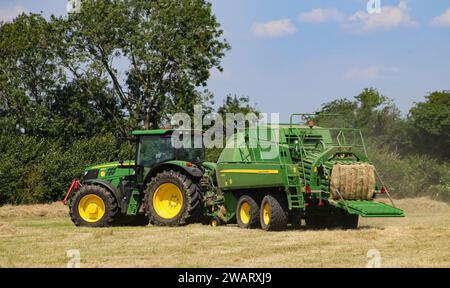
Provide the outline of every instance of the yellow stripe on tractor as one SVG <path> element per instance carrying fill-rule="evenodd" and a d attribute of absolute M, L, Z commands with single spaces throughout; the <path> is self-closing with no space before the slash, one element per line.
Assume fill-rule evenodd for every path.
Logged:
<path fill-rule="evenodd" d="M 220 173 L 237 173 L 254 174 L 278 174 L 279 172 L 279 170 L 270 170 L 252 169 L 229 169 L 225 170 L 221 170 Z"/>
<path fill-rule="evenodd" d="M 99 165 L 91 167 L 91 169 L 101 169 L 115 167 L 117 167 L 121 164 L 115 163 L 111 164 L 107 164 Z M 125 163 L 122 165 L 126 166 L 130 166 L 134 165 L 134 162 L 129 162 L 131 163 Z"/>

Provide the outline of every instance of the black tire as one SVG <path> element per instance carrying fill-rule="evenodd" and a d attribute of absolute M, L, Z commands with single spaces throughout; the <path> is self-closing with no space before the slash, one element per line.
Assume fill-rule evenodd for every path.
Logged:
<path fill-rule="evenodd" d="M 254 229 L 260 227 L 260 208 L 258 203 L 254 196 L 248 195 L 244 195 L 240 197 L 236 207 L 236 217 L 237 223 L 240 228 L 249 229 Z M 249 210 L 247 215 L 241 215 L 241 207 L 244 205 L 248 205 Z M 248 217 L 248 221 L 244 221 L 243 217 Z"/>
<path fill-rule="evenodd" d="M 71 203 L 70 212 L 69 211 L 72 222 L 77 226 L 90 227 L 107 227 L 112 226 L 117 219 L 119 215 L 119 207 L 114 195 L 101 186 L 93 185 L 83 185 L 79 190 L 74 196 Z M 98 221 L 94 222 L 89 222 L 85 220 L 80 216 L 79 205 L 80 201 L 86 196 L 93 195 L 100 197 L 103 202 L 105 207 L 104 215 Z"/>
<path fill-rule="evenodd" d="M 348 229 L 358 229 L 359 215 L 355 214 L 350 214 L 346 212 L 342 216 L 342 228 L 347 230 Z"/>
<path fill-rule="evenodd" d="M 198 185 L 185 175 L 175 171 L 170 170 L 157 174 L 157 176 L 152 179 L 146 190 L 144 200 L 145 213 L 151 224 L 158 226 L 181 226 L 197 222 L 201 213 L 202 209 L 200 189 Z M 158 188 L 162 185 L 167 183 L 174 184 L 181 191 L 182 201 L 181 209 L 176 216 L 169 218 L 164 218 L 155 210 L 153 198 Z"/>
<path fill-rule="evenodd" d="M 281 231 L 287 229 L 288 217 L 287 209 L 286 204 L 283 198 L 279 196 L 275 196 L 270 194 L 264 197 L 261 204 L 260 213 L 260 221 L 262 229 L 268 231 Z M 267 203 L 269 210 L 268 216 L 264 208 Z M 265 221 L 265 214 L 268 218 L 268 222 Z"/>

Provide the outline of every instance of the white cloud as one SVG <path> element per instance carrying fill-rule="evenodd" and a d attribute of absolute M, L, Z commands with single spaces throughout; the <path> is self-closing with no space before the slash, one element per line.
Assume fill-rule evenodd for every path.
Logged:
<path fill-rule="evenodd" d="M 4 8 L 0 8 L 0 21 L 7 22 L 11 21 L 17 17 L 19 15 L 25 12 L 27 12 L 26 8 L 20 5 L 16 6 L 8 7 Z"/>
<path fill-rule="evenodd" d="M 435 17 L 431 20 L 431 24 L 432 26 L 441 27 L 450 27 L 450 7 L 449 9 L 445 11 L 442 15 Z"/>
<path fill-rule="evenodd" d="M 409 13 L 409 9 L 406 0 L 401 0 L 397 6 L 381 6 L 381 13 L 376 13 L 370 14 L 365 11 L 360 10 L 348 18 L 349 22 L 344 25 L 348 28 L 355 29 L 360 32 L 364 32 L 372 30 L 390 30 L 396 28 L 400 26 L 413 27 L 418 25 L 418 23 L 414 21 Z"/>
<path fill-rule="evenodd" d="M 344 14 L 339 11 L 338 9 L 334 8 L 323 9 L 321 8 L 315 8 L 310 11 L 307 12 L 303 12 L 299 14 L 299 20 L 303 22 L 321 23 L 328 22 L 339 22 L 344 20 L 345 18 Z"/>
<path fill-rule="evenodd" d="M 390 75 L 394 74 L 398 72 L 398 68 L 394 67 L 388 67 L 378 66 L 372 65 L 374 66 L 352 68 L 345 73 L 343 77 L 344 79 L 349 80 L 360 80 L 365 81 L 377 79 L 381 77 L 383 75 Z"/>
<path fill-rule="evenodd" d="M 282 37 L 290 35 L 296 32 L 296 28 L 290 19 L 281 19 L 279 20 L 271 21 L 263 23 L 257 23 L 253 25 L 252 30 L 254 34 L 258 37 Z"/>

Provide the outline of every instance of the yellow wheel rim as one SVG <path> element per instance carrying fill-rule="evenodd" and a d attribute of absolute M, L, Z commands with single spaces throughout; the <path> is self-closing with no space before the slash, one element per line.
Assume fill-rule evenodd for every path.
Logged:
<path fill-rule="evenodd" d="M 153 198 L 153 206 L 156 213 L 162 218 L 167 219 L 171 219 L 175 217 L 179 214 L 182 209 L 183 205 L 183 196 L 181 190 L 174 184 L 170 183 L 166 183 L 159 186 L 155 192 Z"/>
<path fill-rule="evenodd" d="M 79 203 L 78 208 L 79 214 L 82 219 L 87 222 L 92 223 L 100 221 L 103 217 L 105 213 L 105 204 L 103 200 L 99 196 L 92 194 L 88 194 L 81 199 Z"/>
<path fill-rule="evenodd" d="M 265 225 L 268 225 L 270 221 L 270 205 L 267 201 L 263 206 L 263 221 Z"/>
<path fill-rule="evenodd" d="M 245 201 L 243 201 L 240 207 L 240 219 L 243 225 L 244 224 L 248 224 L 250 221 L 250 217 L 251 209 L 249 203 Z"/>

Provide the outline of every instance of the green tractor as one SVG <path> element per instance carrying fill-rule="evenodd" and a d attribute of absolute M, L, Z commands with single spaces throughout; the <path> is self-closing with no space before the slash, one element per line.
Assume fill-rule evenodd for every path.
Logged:
<path fill-rule="evenodd" d="M 131 134 L 135 137 L 136 147 L 135 161 L 116 162 L 86 167 L 82 184 L 75 179 L 63 202 L 70 206 L 70 216 L 76 226 L 102 227 L 127 223 L 149 223 L 164 226 L 177 226 L 184 225 L 198 221 L 203 209 L 199 183 L 204 173 L 200 165 L 204 160 L 204 149 L 173 149 L 171 141 L 174 130 L 150 130 L 146 131 L 135 131 Z M 185 132 L 177 132 L 187 137 L 195 137 L 195 133 Z"/>
<path fill-rule="evenodd" d="M 361 132 L 356 129 L 318 127 L 310 114 L 293 114 L 289 124 L 269 125 L 264 127 L 265 137 L 260 137 L 260 127 L 241 130 L 234 135 L 223 150 L 217 163 L 204 162 L 205 148 L 174 148 L 172 141 L 173 136 L 180 138 L 202 136 L 201 133 L 173 130 L 134 131 L 136 146 L 135 161 L 109 163 L 87 167 L 82 183 L 75 179 L 63 202 L 69 204 L 72 221 L 78 226 L 102 227 L 117 224 L 139 222 L 162 226 L 180 226 L 198 222 L 209 223 L 213 226 L 236 222 L 240 228 L 259 228 L 269 231 L 285 230 L 288 226 L 299 227 L 304 220 L 307 227 L 314 229 L 332 228 L 357 229 L 359 217 L 404 217 L 403 211 L 395 207 L 388 192 L 368 158 Z M 374 201 L 375 197 L 385 194 L 391 201 L 391 205 Z M 293 118 L 299 115 L 306 120 L 306 124 L 293 124 Z"/>

